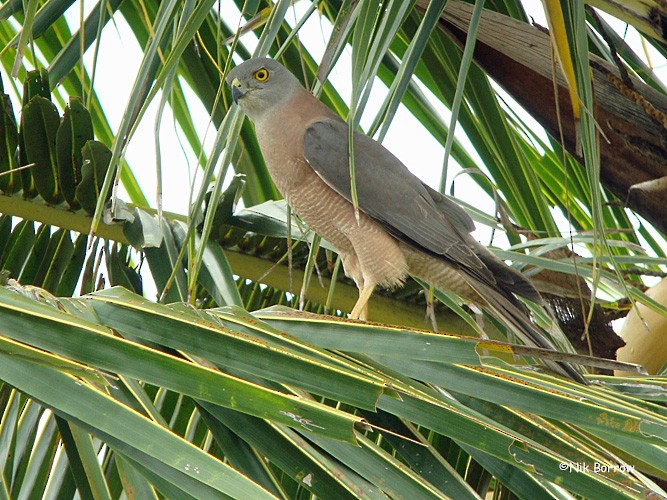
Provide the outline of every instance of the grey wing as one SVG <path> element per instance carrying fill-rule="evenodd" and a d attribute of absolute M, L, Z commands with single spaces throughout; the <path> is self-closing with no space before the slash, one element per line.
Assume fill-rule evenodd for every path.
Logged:
<path fill-rule="evenodd" d="M 485 247 L 480 244 L 471 237 L 467 237 L 468 243 L 479 258 L 492 273 L 496 282 L 500 284 L 505 289 L 529 299 L 537 303 L 542 303 L 542 298 L 530 281 L 513 267 L 508 266 L 494 255 Z M 425 185 L 426 189 L 440 211 L 460 227 L 466 227 L 468 232 L 474 231 L 474 222 L 462 208 L 440 193 Z"/>
<path fill-rule="evenodd" d="M 440 256 L 483 282 L 496 284 L 494 275 L 480 258 L 471 242 L 479 245 L 469 234 L 475 227 L 473 221 L 463 209 L 450 200 L 426 186 L 383 146 L 369 137 L 355 132 L 354 139 L 355 173 L 359 209 L 380 223 L 393 237 L 433 254 Z M 348 125 L 342 121 L 322 120 L 308 126 L 304 136 L 304 157 L 317 174 L 331 187 L 342 196 L 351 202 L 351 194 L 348 154 Z"/>

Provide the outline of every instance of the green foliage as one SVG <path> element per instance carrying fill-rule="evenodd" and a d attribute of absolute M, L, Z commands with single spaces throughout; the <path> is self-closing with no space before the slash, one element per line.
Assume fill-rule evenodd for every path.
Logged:
<path fill-rule="evenodd" d="M 335 111 L 358 125 L 373 86 L 384 82 L 390 91 L 370 127 L 383 137 L 401 102 L 443 146 L 449 141 L 452 156 L 498 203 L 501 220 L 463 204 L 476 221 L 500 232 L 514 223 L 539 237 L 528 241 L 507 229 L 513 249 L 493 251 L 533 273 L 546 269 L 599 281 L 600 289 L 615 298 L 632 297 L 664 313 L 667 308 L 643 295 L 642 273 L 663 275 L 667 264 L 660 234 L 625 210 L 599 184 L 599 171 L 585 171 L 554 142 L 546 144 L 501 101 L 488 77 L 474 63 L 466 72 L 461 47 L 437 27 L 442 2 L 330 1 L 313 4 L 292 30 L 290 2 L 234 1 L 242 15 L 239 33 L 224 11 L 232 1 L 193 3 L 115 0 L 96 3 L 75 34 L 62 16 L 72 1 L 28 2 L 9 1 L 0 8 L 2 46 L 0 57 L 7 84 L 19 48 L 19 74 L 24 82 L 18 127 L 9 95 L 2 93 L 0 160 L 0 383 L 0 497 L 134 498 L 475 498 L 513 494 L 523 498 L 627 498 L 664 493 L 667 433 L 665 377 L 586 376 L 591 385 L 583 386 L 549 373 L 538 362 L 552 354 L 493 340 L 429 333 L 413 327 L 423 325 L 424 292 L 416 281 L 370 305 L 380 319 L 402 325 L 351 322 L 287 308 L 300 304 L 308 311 L 341 313 L 353 304 L 357 290 L 338 275 L 331 247 L 291 217 L 270 180 L 251 125 L 235 112 L 222 82 L 234 54 L 244 59 L 253 55 L 251 37 L 260 40 L 255 53 L 278 57 Z M 191 188 L 192 211 L 178 215 L 149 209 L 141 187 L 121 156 L 153 99 L 160 95 L 204 171 Z M 97 94 L 93 67 L 81 65 L 82 49 L 91 53 L 115 17 L 122 15 L 145 52 L 119 131 L 112 132 Z M 482 327 L 452 295 L 434 291 L 434 315 L 445 329 L 505 338 L 488 320 Z M 317 10 L 335 26 L 320 67 L 297 30 Z M 578 43 L 575 59 L 586 84 L 586 41 L 599 41 L 599 33 L 584 26 L 583 7 L 575 6 L 566 28 Z M 348 104 L 325 78 L 346 50 L 352 50 L 353 98 Z M 187 103 L 195 94 L 219 131 L 213 143 L 204 146 Z M 458 123 L 475 151 L 465 149 L 436 111 L 436 104 L 458 109 Z M 660 93 L 665 90 L 626 45 L 621 56 Z M 544 253 L 572 246 L 593 256 L 575 260 L 551 258 Z M 508 0 L 485 5 L 525 20 L 520 1 Z M 116 199 L 113 214 L 107 203 L 119 178 L 134 205 Z M 556 215 L 559 210 L 580 234 L 562 237 Z M 587 157 L 596 157 L 595 129 L 589 125 L 584 141 Z M 585 363 L 592 361 L 573 354 L 569 361 Z M 110 64 L 95 55 L 93 65 Z"/>

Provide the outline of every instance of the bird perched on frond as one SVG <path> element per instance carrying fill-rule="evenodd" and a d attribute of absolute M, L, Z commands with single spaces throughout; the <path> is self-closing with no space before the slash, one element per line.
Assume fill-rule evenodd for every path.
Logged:
<path fill-rule="evenodd" d="M 475 226 L 469 215 L 459 206 L 421 181 L 381 144 L 361 133 L 355 132 L 353 138 L 355 174 L 359 213 L 355 214 L 351 193 L 347 123 L 305 89 L 294 75 L 275 60 L 264 58 L 249 59 L 232 69 L 226 78 L 234 100 L 254 124 L 257 138 L 268 169 L 277 187 L 295 213 L 310 227 L 335 247 L 341 257 L 345 274 L 353 279 L 359 290 L 359 298 L 349 316 L 366 319 L 368 301 L 376 286 L 393 287 L 401 285 L 409 274 L 438 288 L 451 291 L 464 298 L 484 306 L 528 344 L 548 348 L 554 347 L 532 322 L 516 295 L 540 304 L 543 300 L 531 283 L 519 272 L 497 258 L 471 236 Z M 567 366 L 569 374 L 580 379 L 579 373 Z"/>

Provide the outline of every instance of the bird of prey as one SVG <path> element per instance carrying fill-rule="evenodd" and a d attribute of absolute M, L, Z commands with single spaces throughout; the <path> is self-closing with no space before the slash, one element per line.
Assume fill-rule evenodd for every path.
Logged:
<path fill-rule="evenodd" d="M 355 177 L 359 211 L 356 215 L 352 200 L 349 161 L 348 124 L 305 89 L 294 75 L 277 61 L 267 58 L 256 58 L 245 61 L 231 70 L 226 79 L 231 88 L 233 99 L 254 124 L 257 139 L 272 179 L 292 209 L 306 224 L 334 246 L 341 257 L 345 274 L 354 280 L 359 290 L 359 298 L 349 316 L 365 319 L 368 301 L 376 286 L 393 287 L 400 286 L 408 275 L 415 276 L 440 289 L 447 290 L 484 307 L 511 328 L 526 344 L 548 348 L 554 347 L 531 321 L 516 295 L 540 304 L 543 300 L 531 283 L 519 272 L 497 258 L 470 235 L 475 227 L 471 218 L 460 206 L 426 185 L 381 144 L 361 133 L 355 132 L 353 138 Z"/>

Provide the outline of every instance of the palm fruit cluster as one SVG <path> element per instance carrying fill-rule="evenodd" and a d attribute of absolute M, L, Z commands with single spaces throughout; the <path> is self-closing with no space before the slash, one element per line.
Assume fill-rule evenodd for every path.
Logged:
<path fill-rule="evenodd" d="M 71 97 L 62 117 L 52 101 L 47 72 L 43 70 L 28 72 L 24 85 L 22 107 L 18 124 L 13 112 L 13 106 L 0 81 L 0 97 L 2 104 L 0 123 L 0 190 L 5 195 L 21 194 L 26 199 L 33 199 L 39 196 L 49 205 L 60 205 L 64 203 L 72 210 L 84 209 L 91 216 L 94 212 L 112 155 L 108 147 L 99 141 L 95 141 L 91 116 L 79 97 Z"/>

